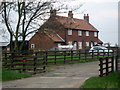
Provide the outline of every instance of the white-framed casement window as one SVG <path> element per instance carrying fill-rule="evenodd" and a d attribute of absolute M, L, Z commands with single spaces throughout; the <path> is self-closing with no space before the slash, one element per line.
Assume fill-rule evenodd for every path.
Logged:
<path fill-rule="evenodd" d="M 94 37 L 97 37 L 97 32 L 94 32 Z"/>
<path fill-rule="evenodd" d="M 82 42 L 78 42 L 78 49 L 82 49 Z"/>
<path fill-rule="evenodd" d="M 35 48 L 35 44 L 31 44 L 31 49 L 34 49 Z"/>
<path fill-rule="evenodd" d="M 89 47 L 89 42 L 86 42 L 86 46 Z"/>
<path fill-rule="evenodd" d="M 68 29 L 68 35 L 72 35 L 72 29 Z"/>
<path fill-rule="evenodd" d="M 78 30 L 78 36 L 82 36 L 82 31 L 80 30 Z"/>
<path fill-rule="evenodd" d="M 89 31 L 86 31 L 86 36 L 89 36 Z"/>
<path fill-rule="evenodd" d="M 72 41 L 70 41 L 69 40 L 68 45 L 72 45 Z"/>

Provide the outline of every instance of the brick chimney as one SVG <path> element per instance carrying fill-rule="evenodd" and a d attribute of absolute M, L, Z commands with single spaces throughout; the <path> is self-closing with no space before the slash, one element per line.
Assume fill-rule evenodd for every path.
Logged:
<path fill-rule="evenodd" d="M 84 14 L 84 21 L 85 19 L 88 23 L 89 21 L 89 15 L 87 14 L 88 15 Z"/>
<path fill-rule="evenodd" d="M 72 11 L 69 11 L 68 13 L 68 17 L 71 18 L 73 18 L 73 14 Z"/>
<path fill-rule="evenodd" d="M 52 9 L 52 7 L 50 11 L 50 16 L 56 16 L 56 9 Z"/>

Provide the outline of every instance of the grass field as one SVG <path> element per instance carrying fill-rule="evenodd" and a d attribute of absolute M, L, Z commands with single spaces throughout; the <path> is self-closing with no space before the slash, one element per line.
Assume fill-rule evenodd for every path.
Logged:
<path fill-rule="evenodd" d="M 108 75 L 109 76 L 99 77 L 92 77 L 85 81 L 85 83 L 79 88 L 119 88 L 120 90 L 120 72 L 115 72 Z"/>
<path fill-rule="evenodd" d="M 1 70 L 0 68 L 1 73 L 0 71 L 0 81 L 6 81 L 19 79 L 24 78 L 32 76 L 31 75 L 24 73 L 20 73 L 16 71 L 14 71 L 3 69 Z"/>

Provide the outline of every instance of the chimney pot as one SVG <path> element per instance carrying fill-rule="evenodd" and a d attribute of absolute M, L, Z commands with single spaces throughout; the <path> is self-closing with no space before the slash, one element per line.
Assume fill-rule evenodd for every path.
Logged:
<path fill-rule="evenodd" d="M 89 21 L 89 16 L 88 13 L 86 17 L 86 14 L 84 14 L 84 21 L 85 19 L 88 23 Z"/>
<path fill-rule="evenodd" d="M 73 18 L 73 14 L 72 11 L 69 11 L 68 13 L 68 17 L 71 18 Z"/>
<path fill-rule="evenodd" d="M 56 16 L 56 9 L 52 9 L 52 7 L 50 11 L 50 16 Z"/>

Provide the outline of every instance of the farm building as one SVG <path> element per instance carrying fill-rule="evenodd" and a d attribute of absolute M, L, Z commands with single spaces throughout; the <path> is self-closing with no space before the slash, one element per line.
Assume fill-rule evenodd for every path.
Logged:
<path fill-rule="evenodd" d="M 29 49 L 45 50 L 48 49 L 59 46 L 60 45 L 72 45 L 76 48 L 74 49 L 85 49 L 97 44 L 101 44 L 103 43 L 98 37 L 98 35 L 99 31 L 93 26 L 89 23 L 89 15 L 84 14 L 84 19 L 78 19 L 73 17 L 73 12 L 71 11 L 68 12 L 68 17 L 63 16 L 59 16 L 58 17 L 57 12 L 55 9 L 50 11 L 50 18 L 41 26 L 39 30 L 29 41 Z"/>

